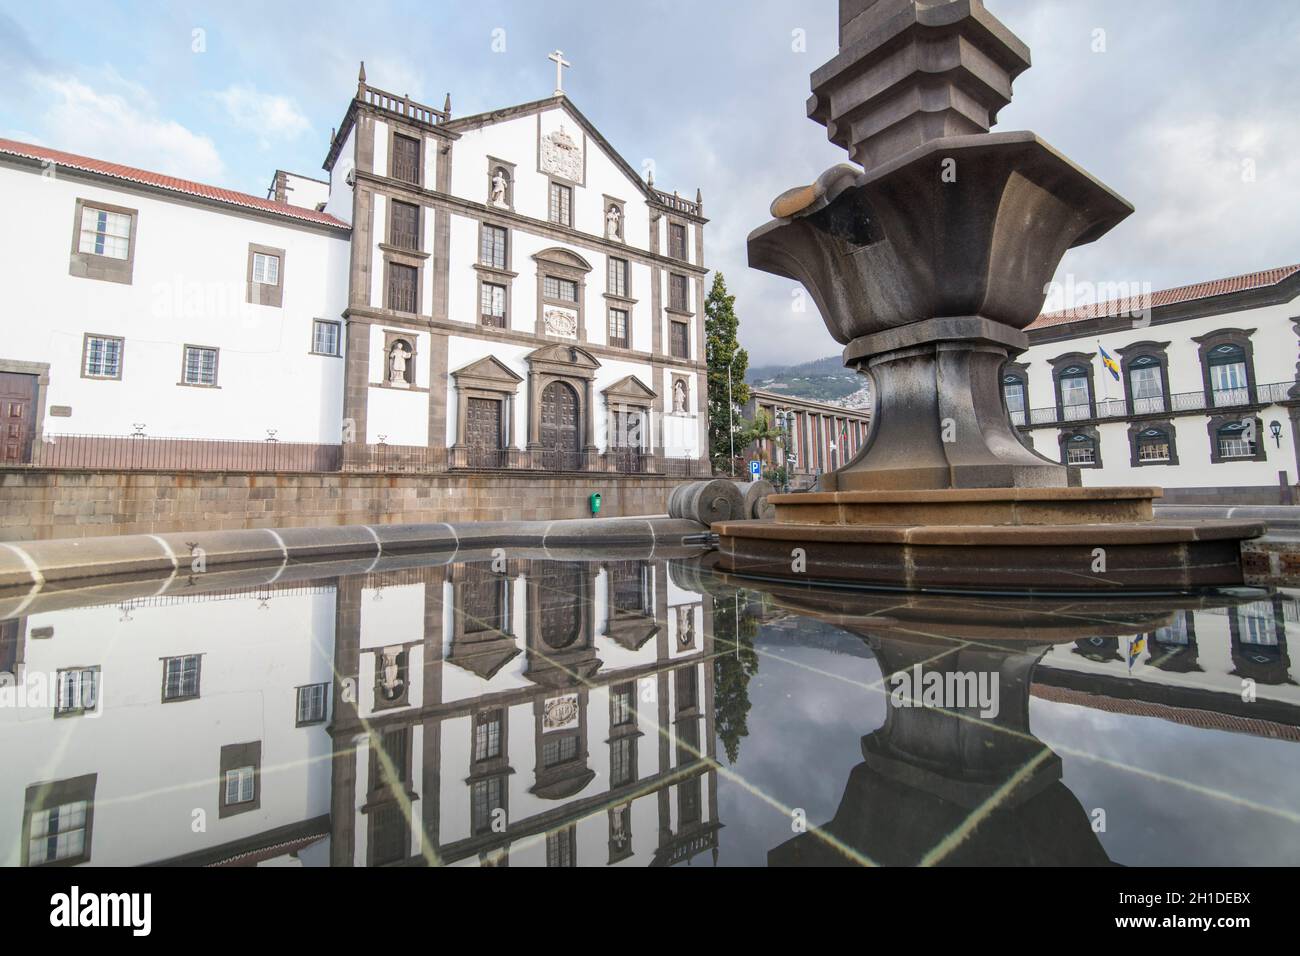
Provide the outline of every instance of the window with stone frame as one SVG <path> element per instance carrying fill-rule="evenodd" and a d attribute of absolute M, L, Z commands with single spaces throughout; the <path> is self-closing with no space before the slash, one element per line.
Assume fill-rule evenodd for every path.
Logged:
<path fill-rule="evenodd" d="M 497 816 L 497 811 L 505 809 L 505 784 L 507 779 L 505 775 L 496 775 L 471 782 L 471 826 L 474 835 L 478 836 L 492 832 L 493 824 Z"/>
<path fill-rule="evenodd" d="M 673 320 L 670 324 L 670 354 L 674 357 L 686 359 L 690 359 L 689 330 L 689 325 L 685 322 Z"/>
<path fill-rule="evenodd" d="M 312 352 L 316 354 L 336 357 L 341 355 L 341 323 L 333 320 L 314 319 L 313 324 Z"/>
<path fill-rule="evenodd" d="M 506 286 L 497 283 L 481 282 L 480 287 L 480 307 L 481 325 L 499 328 L 505 328 L 507 324 L 506 307 Z"/>
<path fill-rule="evenodd" d="M 82 377 L 91 378 L 120 380 L 122 376 L 122 355 L 124 347 L 124 339 L 120 337 L 91 334 L 87 333 L 84 339 Z"/>
<path fill-rule="evenodd" d="M 1171 453 L 1171 445 L 1169 435 L 1162 429 L 1150 428 L 1140 433 L 1137 439 L 1137 458 L 1140 463 L 1166 463 L 1170 461 Z"/>
<path fill-rule="evenodd" d="M 1058 378 L 1058 395 L 1065 421 L 1083 419 L 1092 417 L 1090 379 L 1085 368 L 1078 366 L 1072 366 L 1060 371 Z"/>
<path fill-rule="evenodd" d="M 194 699 L 200 697 L 201 665 L 201 655 L 193 654 L 166 658 L 163 659 L 163 673 L 162 702 L 169 702 Z"/>
<path fill-rule="evenodd" d="M 274 286 L 279 285 L 280 257 L 272 254 L 252 252 L 252 280 L 255 284 Z"/>
<path fill-rule="evenodd" d="M 569 186 L 555 182 L 551 182 L 549 192 L 549 222 L 568 226 L 572 226 L 572 191 Z"/>
<path fill-rule="evenodd" d="M 573 280 L 548 275 L 543 278 L 543 295 L 546 299 L 577 303 L 578 299 L 578 283 Z"/>
<path fill-rule="evenodd" d="M 297 688 L 296 714 L 296 726 L 304 726 L 323 723 L 327 717 L 328 709 L 328 695 L 330 684 L 326 682 L 301 686 Z"/>
<path fill-rule="evenodd" d="M 421 246 L 419 230 L 420 214 L 420 206 L 413 204 L 392 199 L 390 205 L 391 213 L 390 244 L 402 250 L 419 251 Z"/>
<path fill-rule="evenodd" d="M 507 248 L 508 234 L 505 228 L 493 225 L 483 224 L 480 233 L 480 250 L 479 261 L 481 265 L 502 270 L 507 269 Z"/>
<path fill-rule="evenodd" d="M 628 264 L 627 260 L 615 257 L 609 257 L 608 261 L 607 292 L 611 295 L 622 297 L 628 297 Z"/>
<path fill-rule="evenodd" d="M 497 759 L 503 755 L 502 746 L 504 723 L 504 711 L 500 708 L 476 712 L 474 723 L 474 749 L 473 758 L 476 763 Z"/>
<path fill-rule="evenodd" d="M 625 786 L 637 780 L 636 761 L 637 735 L 615 737 L 610 740 L 610 784 L 612 788 Z"/>
<path fill-rule="evenodd" d="M 392 141 L 391 177 L 414 185 L 420 185 L 420 141 L 414 138 L 400 134 L 394 134 Z"/>
<path fill-rule="evenodd" d="M 416 267 L 390 261 L 388 265 L 388 299 L 387 306 L 390 310 L 408 313 L 418 313 L 418 271 Z"/>
<path fill-rule="evenodd" d="M 635 684 L 631 682 L 626 682 L 612 687 L 610 694 L 610 722 L 612 727 L 632 726 L 636 724 L 636 714 L 635 705 L 636 701 Z"/>
<path fill-rule="evenodd" d="M 1089 434 L 1075 433 L 1062 436 L 1063 464 L 1081 467 L 1099 467 L 1099 459 L 1096 439 Z"/>
<path fill-rule="evenodd" d="M 260 776 L 261 740 L 246 743 L 225 745 L 220 748 L 219 814 L 221 818 L 258 809 L 260 805 Z"/>
<path fill-rule="evenodd" d="M 1027 412 L 1027 389 L 1025 379 L 1020 373 L 1009 372 L 1003 375 L 1003 393 L 1008 412 L 1013 423 L 1017 425 L 1025 425 Z"/>
<path fill-rule="evenodd" d="M 81 715 L 98 709 L 99 695 L 99 681 L 100 669 L 96 667 L 78 667 L 58 670 L 56 675 L 55 716 Z"/>
<path fill-rule="evenodd" d="M 616 347 L 626 348 L 630 347 L 629 328 L 629 315 L 628 310 L 620 308 L 609 308 L 609 324 L 608 345 Z"/>
<path fill-rule="evenodd" d="M 688 260 L 687 226 L 680 223 L 669 223 L 669 255 L 674 258 L 682 260 Z"/>
<path fill-rule="evenodd" d="M 1247 358 L 1244 350 L 1236 343 L 1225 343 L 1210 349 L 1206 357 L 1211 389 L 1211 403 L 1213 407 L 1244 405 L 1250 402 L 1249 384 L 1250 380 Z"/>
<path fill-rule="evenodd" d="M 689 311 L 688 305 L 689 301 L 689 280 L 686 276 L 677 274 L 669 274 L 669 307 L 675 310 L 683 312 Z"/>
<path fill-rule="evenodd" d="M 572 825 L 546 833 L 546 867 L 575 867 L 577 863 L 577 853 L 576 828 Z"/>
<path fill-rule="evenodd" d="M 21 840 L 21 864 L 25 866 L 66 866 L 90 861 L 94 815 L 96 775 L 91 774 L 80 777 L 34 784 L 28 787 L 25 794 Z"/>
<path fill-rule="evenodd" d="M 1218 450 L 1218 457 L 1222 459 L 1252 459 L 1255 455 L 1258 436 L 1252 435 L 1248 422 L 1232 422 L 1220 427 L 1216 433 L 1216 442 Z"/>
<path fill-rule="evenodd" d="M 183 357 L 182 383 L 186 385 L 213 387 L 217 385 L 218 351 L 215 347 L 184 346 Z"/>
<path fill-rule="evenodd" d="M 1153 355 L 1140 355 L 1128 361 L 1128 391 L 1133 414 L 1163 413 L 1167 410 L 1164 389 L 1164 377 L 1160 359 Z"/>
<path fill-rule="evenodd" d="M 129 259 L 131 234 L 134 215 L 124 212 L 101 209 L 91 205 L 83 205 L 81 212 L 80 235 L 78 249 L 82 253 L 122 260 Z"/>

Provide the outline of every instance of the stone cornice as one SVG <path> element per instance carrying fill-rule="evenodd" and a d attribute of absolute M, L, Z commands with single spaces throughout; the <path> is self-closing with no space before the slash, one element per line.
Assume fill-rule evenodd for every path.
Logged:
<path fill-rule="evenodd" d="M 677 359 L 667 355 L 655 355 L 649 352 L 615 347 L 588 342 L 567 342 L 508 329 L 492 328 L 451 320 L 395 312 L 364 306 L 353 306 L 343 311 L 342 316 L 345 320 L 427 331 L 434 331 L 468 337 L 539 347 L 556 344 L 573 344 L 595 355 L 621 361 L 646 363 L 658 367 L 707 372 L 706 364 L 698 361 Z"/>
<path fill-rule="evenodd" d="M 514 211 L 464 199 L 451 194 L 416 186 L 368 171 L 356 170 L 357 184 L 365 182 L 390 194 L 427 205 L 448 210 L 483 222 L 519 229 L 554 240 L 605 254 L 634 260 L 643 265 L 656 266 L 703 277 L 709 274 L 709 268 L 657 253 L 619 241 L 608 240 L 601 235 L 584 233 L 572 228 L 526 216 Z"/>

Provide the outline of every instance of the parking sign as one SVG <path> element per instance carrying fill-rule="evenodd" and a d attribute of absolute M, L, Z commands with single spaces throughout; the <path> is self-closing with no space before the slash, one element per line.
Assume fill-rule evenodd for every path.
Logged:
<path fill-rule="evenodd" d="M 750 480 L 755 482 L 761 479 L 761 462 L 757 460 L 751 460 L 749 466 Z"/>

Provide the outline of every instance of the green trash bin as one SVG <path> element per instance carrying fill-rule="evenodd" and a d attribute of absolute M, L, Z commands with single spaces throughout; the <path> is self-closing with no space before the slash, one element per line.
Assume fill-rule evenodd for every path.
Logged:
<path fill-rule="evenodd" d="M 602 497 L 600 493 L 592 493 L 589 498 L 589 505 L 592 516 L 598 515 L 600 511 L 602 502 Z"/>

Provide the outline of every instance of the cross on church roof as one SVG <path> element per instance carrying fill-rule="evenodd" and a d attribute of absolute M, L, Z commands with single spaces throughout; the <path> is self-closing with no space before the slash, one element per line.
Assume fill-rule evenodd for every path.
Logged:
<path fill-rule="evenodd" d="M 562 83 L 562 69 L 572 64 L 564 59 L 562 51 L 558 49 L 546 57 L 556 63 L 556 87 L 553 95 L 559 96 L 563 94 Z"/>

